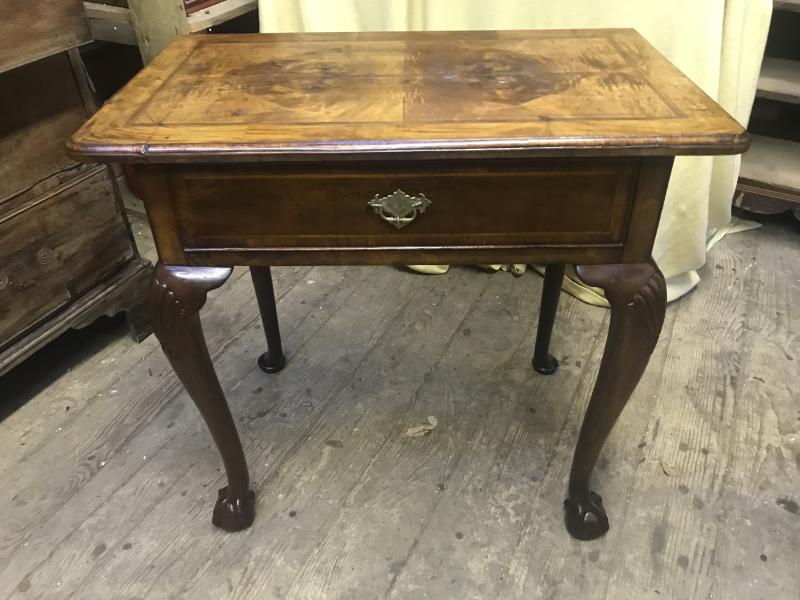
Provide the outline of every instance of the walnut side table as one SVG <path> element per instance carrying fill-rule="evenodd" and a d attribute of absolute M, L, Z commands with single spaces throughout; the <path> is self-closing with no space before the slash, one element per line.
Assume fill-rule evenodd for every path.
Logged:
<path fill-rule="evenodd" d="M 633 30 L 542 31 L 251 35 L 212 35 L 177 39 L 74 135 L 68 146 L 73 156 L 88 161 L 136 163 L 160 259 L 152 293 L 153 326 L 165 353 L 205 419 L 224 462 L 229 484 L 220 491 L 212 521 L 230 532 L 248 527 L 254 519 L 254 498 L 239 437 L 206 347 L 198 315 L 208 291 L 223 285 L 235 264 L 251 267 L 269 346 L 259 363 L 266 372 L 280 370 L 284 364 L 269 268 L 276 265 L 326 265 L 540 263 L 548 264 L 533 364 L 543 374 L 557 369 L 548 348 L 565 262 L 575 263 L 583 280 L 605 290 L 612 309 L 607 343 L 575 451 L 565 507 L 566 528 L 578 539 L 595 539 L 609 528 L 601 498 L 589 489 L 589 478 L 601 448 L 642 374 L 659 335 L 665 312 L 665 283 L 650 255 L 675 155 L 735 154 L 745 151 L 750 141 L 744 129 Z"/>

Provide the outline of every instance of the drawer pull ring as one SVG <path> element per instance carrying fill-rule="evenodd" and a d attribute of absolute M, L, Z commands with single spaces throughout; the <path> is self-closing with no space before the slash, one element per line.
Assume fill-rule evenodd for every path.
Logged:
<path fill-rule="evenodd" d="M 422 193 L 417 196 L 411 196 L 399 189 L 391 194 L 382 197 L 378 194 L 368 202 L 368 206 L 372 208 L 379 217 L 396 228 L 399 229 L 413 222 L 431 203 Z"/>

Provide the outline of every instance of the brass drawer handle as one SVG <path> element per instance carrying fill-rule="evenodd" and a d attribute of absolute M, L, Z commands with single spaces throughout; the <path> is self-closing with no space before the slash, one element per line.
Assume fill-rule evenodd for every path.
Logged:
<path fill-rule="evenodd" d="M 411 196 L 399 189 L 391 194 L 382 197 L 378 194 L 367 203 L 381 219 L 399 229 L 414 221 L 431 203 L 422 193 L 417 196 Z"/>

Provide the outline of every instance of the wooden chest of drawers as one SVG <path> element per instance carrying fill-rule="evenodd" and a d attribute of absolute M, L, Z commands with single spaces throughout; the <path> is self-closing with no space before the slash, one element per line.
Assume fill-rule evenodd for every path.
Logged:
<path fill-rule="evenodd" d="M 0 74 L 0 254 L 0 375 L 65 329 L 85 325 L 101 314 L 132 310 L 145 302 L 151 267 L 138 254 L 129 229 L 112 170 L 104 166 L 78 163 L 66 155 L 65 141 L 93 110 L 93 99 L 82 83 L 83 72 L 76 49 L 37 60 Z M 131 332 L 138 339 L 147 334 L 147 322 L 137 318 Z"/>
<path fill-rule="evenodd" d="M 92 169 L 39 196 L 15 210 L 0 216 L 0 255 L 2 262 L 0 279 L 0 348 L 10 343 L 33 326 L 72 303 L 95 285 L 135 257 L 135 251 L 127 231 L 124 219 L 116 203 L 112 181 L 105 166 Z"/>
<path fill-rule="evenodd" d="M 64 141 L 86 118 L 86 111 L 67 53 L 60 53 L 0 75 L 0 155 L 4 158 L 0 163 L 0 217 L 11 210 L 15 210 L 17 205 L 48 191 L 86 168 L 69 158 L 64 151 Z"/>

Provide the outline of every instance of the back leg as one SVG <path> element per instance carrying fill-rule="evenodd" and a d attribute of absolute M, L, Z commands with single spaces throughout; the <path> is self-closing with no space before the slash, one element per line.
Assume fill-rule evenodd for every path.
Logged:
<path fill-rule="evenodd" d="M 250 270 L 261 316 L 267 343 L 267 351 L 258 358 L 258 366 L 266 373 L 276 373 L 282 370 L 286 363 L 286 358 L 283 352 L 273 286 L 270 267 L 251 267 Z"/>
<path fill-rule="evenodd" d="M 558 361 L 548 352 L 564 276 L 565 264 L 550 264 L 546 266 L 544 280 L 535 348 L 532 363 L 534 370 L 542 374 L 552 374 L 558 369 Z"/>

